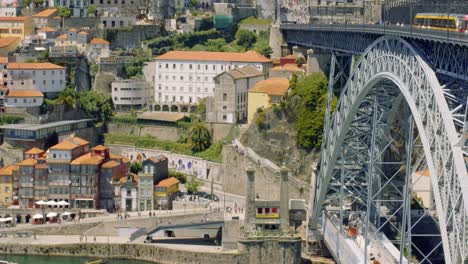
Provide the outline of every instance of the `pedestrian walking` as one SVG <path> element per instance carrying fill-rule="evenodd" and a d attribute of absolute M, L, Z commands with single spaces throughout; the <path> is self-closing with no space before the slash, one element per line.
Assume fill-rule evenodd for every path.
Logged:
<path fill-rule="evenodd" d="M 96 242 L 96 236 L 94 236 L 94 242 Z"/>

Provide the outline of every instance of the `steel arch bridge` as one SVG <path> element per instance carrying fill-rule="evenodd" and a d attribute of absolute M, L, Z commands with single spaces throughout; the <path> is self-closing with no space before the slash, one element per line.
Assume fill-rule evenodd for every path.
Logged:
<path fill-rule="evenodd" d="M 411 178 L 414 171 L 423 167 L 428 169 L 435 208 L 425 209 L 425 216 L 429 215 L 439 223 L 441 243 L 437 246 L 443 247 L 445 263 L 468 263 L 468 221 L 467 126 L 467 110 L 468 88 L 465 75 L 445 74 L 436 68 L 425 52 L 409 42 L 397 36 L 381 36 L 366 48 L 356 66 L 352 66 L 346 84 L 343 88 L 335 112 L 331 114 L 332 87 L 337 78 L 347 74 L 343 71 L 335 75 L 335 70 L 346 68 L 339 65 L 336 56 L 332 57 L 328 102 L 320 163 L 315 192 L 311 226 L 314 227 L 326 206 L 338 206 L 338 213 L 327 217 L 342 229 L 344 217 L 356 218 L 357 225 L 362 224 L 362 234 L 365 239 L 363 256 L 367 259 L 369 247 L 382 247 L 382 229 L 395 229 L 398 236 L 399 256 L 388 254 L 386 260 L 405 264 L 412 250 L 430 264 L 429 257 L 435 250 L 424 252 L 412 243 L 414 227 L 411 202 L 414 197 Z M 349 263 L 356 261 L 345 254 L 337 239 L 332 241 L 337 245 L 328 245 L 340 262 Z M 397 119 L 404 120 L 400 125 L 404 135 L 399 142 L 392 130 Z M 394 208 L 395 212 L 383 215 L 382 208 Z M 344 202 L 349 203 L 353 209 L 345 208 Z M 390 160 L 387 156 L 400 156 Z M 393 220 L 398 215 L 398 224 Z M 403 146 L 396 146 L 403 141 Z"/>

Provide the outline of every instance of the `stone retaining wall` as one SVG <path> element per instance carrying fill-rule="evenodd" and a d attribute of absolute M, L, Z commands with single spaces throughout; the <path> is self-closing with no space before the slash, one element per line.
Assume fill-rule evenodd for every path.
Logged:
<path fill-rule="evenodd" d="M 0 244 L 0 255 L 10 254 L 13 255 L 33 255 L 56 256 L 75 256 L 103 258 L 107 256 L 110 258 L 131 259 L 162 263 L 183 263 L 216 264 L 220 263 L 227 264 L 248 263 L 248 256 L 245 254 L 226 252 L 199 252 L 185 251 L 166 248 L 162 248 L 149 244 L 96 244 L 88 243 L 86 244 L 47 245 L 8 244 Z"/>

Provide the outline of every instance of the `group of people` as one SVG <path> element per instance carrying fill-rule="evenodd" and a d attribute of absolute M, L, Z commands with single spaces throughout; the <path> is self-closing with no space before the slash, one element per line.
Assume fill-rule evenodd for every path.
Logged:
<path fill-rule="evenodd" d="M 118 213 L 117 215 L 117 219 L 120 220 L 121 220 L 125 219 L 130 218 L 130 214 L 126 213 L 122 214 L 123 213 Z"/>

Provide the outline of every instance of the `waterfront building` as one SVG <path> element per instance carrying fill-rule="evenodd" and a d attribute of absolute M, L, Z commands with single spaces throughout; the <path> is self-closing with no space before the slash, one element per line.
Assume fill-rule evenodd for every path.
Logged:
<path fill-rule="evenodd" d="M 44 96 L 41 91 L 35 90 L 9 90 L 4 97 L 4 103 L 5 107 L 20 108 L 40 107 L 42 105 Z"/>
<path fill-rule="evenodd" d="M 171 51 L 156 58 L 156 73 L 154 85 L 154 104 L 152 109 L 156 111 L 187 112 L 191 106 L 196 106 L 201 99 L 214 95 L 215 83 L 215 77 L 220 73 L 247 66 L 251 66 L 263 73 L 267 75 L 271 66 L 271 60 L 254 51 L 250 51 L 242 53 L 230 52 L 179 51 Z"/>
<path fill-rule="evenodd" d="M 86 48 L 88 40 L 88 33 L 83 31 L 79 31 L 74 28 L 70 28 L 64 33 L 55 38 L 55 42 L 54 46 L 48 47 L 52 57 L 67 56 L 75 56 L 86 51 Z"/>
<path fill-rule="evenodd" d="M 112 83 L 112 90 L 111 94 L 114 105 L 117 111 L 123 111 L 140 110 L 144 109 L 152 98 L 152 90 L 151 84 L 141 79 L 129 79 L 125 80 L 117 80 Z"/>
<path fill-rule="evenodd" d="M 8 56 L 8 53 L 13 51 L 17 48 L 20 43 L 20 38 L 18 37 L 3 37 L 1 38 L 0 39 L 0 56 L 4 57 Z"/>
<path fill-rule="evenodd" d="M 207 107 L 207 121 L 221 123 L 230 123 L 232 124 L 245 122 L 247 119 L 247 106 L 248 92 L 249 88 L 254 86 L 258 82 L 265 79 L 265 75 L 256 68 L 252 66 L 246 66 L 221 73 L 215 77 L 215 89 L 213 97 L 208 97 L 206 105 Z"/>
<path fill-rule="evenodd" d="M 2 25 L 0 29 L 0 37 L 17 37 L 22 40 L 28 35 L 32 34 L 34 29 L 33 25 L 33 21 L 32 17 L 24 16 L 26 17 L 0 17 L 0 25 Z"/>
<path fill-rule="evenodd" d="M 167 209 L 172 210 L 172 202 L 178 194 L 179 190 L 179 185 L 180 181 L 174 177 L 162 180 L 154 186 L 154 203 L 156 208 L 160 210 L 163 209 Z"/>
<path fill-rule="evenodd" d="M 139 211 L 143 211 L 152 210 L 154 209 L 153 202 L 153 188 L 154 184 L 153 179 L 153 175 L 149 173 L 139 173 L 138 176 L 138 181 Z"/>
<path fill-rule="evenodd" d="M 17 172 L 14 176 L 17 180 L 17 184 L 16 186 L 19 204 L 23 207 L 29 208 L 34 207 L 34 184 L 35 166 L 37 163 L 37 159 L 30 158 L 22 161 L 17 164 L 18 168 Z"/>
<path fill-rule="evenodd" d="M 3 168 L 0 168 L 0 206 L 5 207 L 9 206 L 12 204 L 13 200 L 13 170 L 18 168 L 14 164 Z"/>
<path fill-rule="evenodd" d="M 137 204 L 138 194 L 138 176 L 132 173 L 128 173 L 125 177 L 120 178 L 119 180 L 114 182 L 115 202 L 117 210 L 125 212 L 136 211 L 138 210 Z"/>
<path fill-rule="evenodd" d="M 249 90 L 248 95 L 248 123 L 251 123 L 255 114 L 259 108 L 264 109 L 271 107 L 272 105 L 280 103 L 280 101 L 284 99 L 284 97 L 288 91 L 290 86 L 289 80 L 285 78 L 273 78 L 258 82 L 253 88 Z"/>
<path fill-rule="evenodd" d="M 7 68 L 7 87 L 11 90 L 22 85 L 21 89 L 27 89 L 31 90 L 31 86 L 27 80 L 32 80 L 31 84 L 44 94 L 47 96 L 57 94 L 65 89 L 65 76 L 66 78 L 65 67 L 47 62 L 41 63 L 8 63 Z"/>
<path fill-rule="evenodd" d="M 34 24 L 36 29 L 40 29 L 49 26 L 58 26 L 60 22 L 60 18 L 56 18 L 58 13 L 58 9 L 54 8 L 50 8 L 44 10 L 37 13 L 32 16 L 33 18 Z"/>
<path fill-rule="evenodd" d="M 164 179 L 167 179 L 169 174 L 168 165 L 169 165 L 167 157 L 161 154 L 157 155 L 149 158 L 143 161 L 142 162 L 142 174 L 145 175 L 150 174 L 153 178 L 153 184 L 157 184 L 159 182 Z"/>

